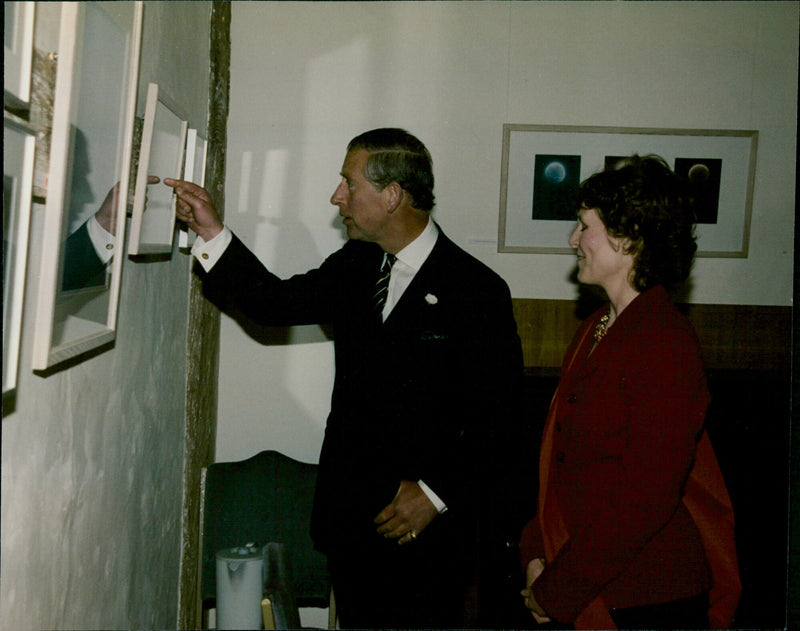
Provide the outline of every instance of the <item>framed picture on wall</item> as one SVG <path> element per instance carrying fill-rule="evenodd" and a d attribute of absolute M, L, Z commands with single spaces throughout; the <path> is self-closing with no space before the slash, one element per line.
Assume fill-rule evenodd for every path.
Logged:
<path fill-rule="evenodd" d="M 182 175 L 188 125 L 182 111 L 164 94 L 159 92 L 159 85 L 150 82 L 148 89 L 141 141 L 128 248 L 128 255 L 171 253 L 174 239 L 176 210 L 173 189 L 161 183 L 148 188 L 148 176 L 158 176 L 163 183 L 164 178 L 181 179 Z"/>
<path fill-rule="evenodd" d="M 207 141 L 199 135 L 196 129 L 190 128 L 187 133 L 186 150 L 186 157 L 184 165 L 184 179 L 192 182 L 202 187 L 204 187 L 207 145 Z M 187 226 L 182 225 L 179 230 L 179 248 L 184 249 L 191 248 L 195 235 Z"/>
<path fill-rule="evenodd" d="M 65 2 L 61 4 L 58 69 L 55 86 L 47 195 L 42 240 L 42 251 L 33 353 L 33 368 L 41 371 L 109 344 L 115 340 L 128 193 L 143 11 L 142 2 L 104 2 Z"/>
<path fill-rule="evenodd" d="M 17 383 L 28 244 L 32 191 L 35 145 L 35 131 L 25 123 L 4 116 L 3 203 L 3 344 L 2 389 L 4 398 L 14 391 Z"/>
<path fill-rule="evenodd" d="M 580 183 L 591 175 L 634 153 L 660 155 L 679 174 L 685 176 L 695 188 L 698 201 L 698 257 L 747 258 L 758 133 L 750 130 L 707 130 L 593 127 L 505 124 L 503 130 L 498 252 L 573 254 L 567 242 L 576 220 L 574 197 Z"/>
<path fill-rule="evenodd" d="M 4 8 L 4 102 L 7 107 L 27 109 L 30 99 L 31 77 L 33 53 L 33 44 L 35 3 L 31 1 L 7 1 L 2 3 Z"/>

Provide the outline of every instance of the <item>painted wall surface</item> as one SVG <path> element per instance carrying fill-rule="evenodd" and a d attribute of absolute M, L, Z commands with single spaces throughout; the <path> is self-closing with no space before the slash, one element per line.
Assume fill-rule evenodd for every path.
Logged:
<path fill-rule="evenodd" d="M 175 628 L 181 546 L 182 493 L 189 258 L 175 250 L 169 260 L 144 263 L 125 260 L 116 345 L 110 350 L 45 378 L 30 373 L 30 364 L 44 206 L 36 205 L 33 209 L 20 376 L 15 409 L 2 419 L 2 550 L 0 560 L 0 627 L 6 629 L 79 628 Z M 208 87 L 209 2 L 147 2 L 145 12 L 139 94 L 145 93 L 147 81 L 163 82 L 201 130 L 205 127 Z M 37 47 L 45 51 L 57 51 L 58 3 L 38 3 Z"/>
<path fill-rule="evenodd" d="M 503 123 L 737 129 L 760 131 L 749 258 L 697 260 L 689 300 L 696 303 L 791 305 L 792 293 L 798 57 L 798 2 L 509 2 L 243 3 L 234 4 L 232 22 L 231 110 L 229 129 L 226 221 L 272 270 L 284 277 L 313 268 L 344 242 L 337 209 L 329 204 L 349 139 L 362 131 L 379 126 L 402 126 L 420 137 L 433 153 L 437 201 L 434 216 L 448 235 L 503 276 L 517 298 L 575 299 L 578 291 L 568 280 L 575 259 L 568 255 L 500 254 L 496 252 Z M 236 460 L 271 447 L 303 460 L 316 461 L 323 434 L 334 372 L 332 345 L 317 327 L 293 327 L 277 345 L 260 331 L 255 342 L 235 321 L 222 317 L 218 460 Z"/>

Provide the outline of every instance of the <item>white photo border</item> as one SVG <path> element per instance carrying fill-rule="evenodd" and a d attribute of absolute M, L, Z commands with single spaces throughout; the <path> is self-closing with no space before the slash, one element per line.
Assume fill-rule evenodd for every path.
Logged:
<path fill-rule="evenodd" d="M 125 238 L 127 194 L 117 195 L 114 255 L 109 265 L 110 280 L 107 310 L 103 323 L 70 316 L 61 291 L 61 262 L 64 252 L 64 237 L 68 221 L 69 175 L 72 171 L 72 118 L 78 102 L 76 97 L 78 79 L 76 75 L 81 63 L 81 39 L 88 2 L 62 2 L 59 39 L 59 64 L 55 89 L 47 193 L 42 241 L 42 248 L 32 361 L 32 368 L 46 376 L 58 365 L 110 344 L 115 340 L 121 281 L 122 262 L 125 257 L 121 255 Z M 118 161 L 117 178 L 120 191 L 128 191 L 130 172 L 144 7 L 141 0 L 130 3 L 131 17 L 128 44 L 124 64 L 118 70 L 124 84 L 124 97 L 119 105 L 121 137 L 116 148 Z"/>
<path fill-rule="evenodd" d="M 723 165 L 720 182 L 718 221 L 712 224 L 697 224 L 698 257 L 746 258 L 748 254 L 758 135 L 755 130 L 712 130 L 504 124 L 498 238 L 498 252 L 524 253 L 572 254 L 574 250 L 566 245 L 575 220 L 533 219 L 533 162 L 536 155 L 580 156 L 580 182 L 603 168 L 605 157 L 616 156 L 658 154 L 674 168 L 675 158 L 720 159 Z"/>
<path fill-rule="evenodd" d="M 4 399 L 16 390 L 19 368 L 21 333 L 31 213 L 36 132 L 26 124 L 4 115 L 4 205 L 9 202 L 9 209 L 4 208 L 4 241 L 8 240 L 8 260 L 5 259 L 7 246 L 4 242 L 3 340 L 2 391 Z M 6 192 L 6 177 L 13 189 Z"/>
<path fill-rule="evenodd" d="M 175 103 L 161 91 L 157 83 L 150 83 L 148 87 L 135 189 L 128 247 L 128 254 L 132 256 L 154 254 L 172 254 L 176 224 L 176 200 L 172 189 L 163 184 L 164 177 L 178 179 L 182 177 L 188 127 L 187 117 Z M 164 122 L 164 115 L 172 116 L 175 129 L 170 129 L 177 137 L 177 146 L 165 148 L 157 144 L 157 125 Z M 152 174 L 161 178 L 161 182 L 148 191 L 148 177 Z M 156 204 L 167 204 L 167 213 L 156 212 Z M 168 172 L 151 173 L 154 163 L 157 171 L 162 165 Z M 146 212 L 149 194 L 152 208 Z M 164 149 L 168 149 L 168 154 L 161 155 Z"/>

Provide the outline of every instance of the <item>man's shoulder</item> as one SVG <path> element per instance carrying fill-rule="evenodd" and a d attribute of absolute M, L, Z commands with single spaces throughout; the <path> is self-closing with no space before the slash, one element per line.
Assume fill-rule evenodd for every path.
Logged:
<path fill-rule="evenodd" d="M 451 267 L 461 277 L 474 282 L 477 278 L 487 283 L 502 285 L 507 288 L 507 284 L 503 278 L 486 264 L 462 248 L 445 235 L 439 226 L 439 236 L 433 252 L 437 254 L 436 261 L 441 265 Z"/>

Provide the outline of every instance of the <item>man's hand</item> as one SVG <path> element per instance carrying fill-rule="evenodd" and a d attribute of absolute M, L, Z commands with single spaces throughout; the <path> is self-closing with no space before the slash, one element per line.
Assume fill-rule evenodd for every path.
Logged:
<path fill-rule="evenodd" d="M 412 542 L 428 525 L 438 514 L 438 511 L 416 482 L 403 480 L 397 493 L 392 502 L 377 515 L 373 522 L 379 525 L 377 532 L 385 537 L 398 540 L 398 544 L 402 545 Z"/>
<path fill-rule="evenodd" d="M 165 178 L 163 183 L 174 188 L 177 197 L 176 208 L 176 214 L 178 219 L 184 222 L 199 236 L 205 241 L 209 241 L 223 230 L 223 224 L 212 203 L 209 195 L 205 189 L 190 182 Z"/>
<path fill-rule="evenodd" d="M 544 570 L 545 566 L 545 560 L 540 558 L 535 558 L 528 564 L 526 575 L 527 588 L 522 590 L 521 594 L 524 598 L 526 607 L 530 610 L 534 618 L 538 624 L 542 624 L 552 621 L 546 614 L 544 610 L 537 602 L 534 597 L 531 589 L 534 582 Z"/>
<path fill-rule="evenodd" d="M 112 235 L 116 234 L 116 221 L 119 199 L 119 188 L 120 184 L 118 181 L 109 191 L 99 209 L 95 214 L 95 218 L 103 229 Z M 156 176 L 150 175 L 148 178 L 148 185 L 157 183 L 161 180 Z"/>

